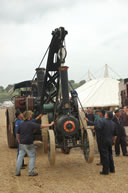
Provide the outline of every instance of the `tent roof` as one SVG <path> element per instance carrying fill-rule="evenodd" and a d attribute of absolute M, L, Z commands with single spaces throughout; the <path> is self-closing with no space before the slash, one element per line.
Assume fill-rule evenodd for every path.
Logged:
<path fill-rule="evenodd" d="M 78 94 L 78 96 L 84 108 L 85 107 L 102 107 L 115 106 L 119 106 L 119 81 L 116 80 L 108 77 L 105 78 L 92 80 L 91 80 L 87 82 L 76 90 Z"/>

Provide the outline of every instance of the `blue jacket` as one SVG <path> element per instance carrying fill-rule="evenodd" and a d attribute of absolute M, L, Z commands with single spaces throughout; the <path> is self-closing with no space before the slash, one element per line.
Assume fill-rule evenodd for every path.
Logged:
<path fill-rule="evenodd" d="M 17 119 L 15 123 L 15 131 L 14 129 L 15 133 L 15 137 L 18 130 L 19 126 L 23 121 L 24 120 Z"/>

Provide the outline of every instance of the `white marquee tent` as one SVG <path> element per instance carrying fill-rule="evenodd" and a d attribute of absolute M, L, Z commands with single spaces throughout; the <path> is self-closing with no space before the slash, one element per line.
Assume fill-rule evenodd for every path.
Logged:
<path fill-rule="evenodd" d="M 108 76 L 107 65 L 106 67 L 104 76 L 105 77 L 101 79 L 97 79 L 91 80 L 87 82 L 83 85 L 77 89 L 76 90 L 78 94 L 78 96 L 81 102 L 83 107 L 113 107 L 119 106 L 119 81 L 111 78 L 109 77 Z"/>

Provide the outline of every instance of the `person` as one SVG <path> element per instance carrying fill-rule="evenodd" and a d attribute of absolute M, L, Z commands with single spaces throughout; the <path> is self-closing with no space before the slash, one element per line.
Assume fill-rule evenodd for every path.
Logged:
<path fill-rule="evenodd" d="M 115 145 L 115 150 L 116 156 L 119 156 L 120 154 L 120 146 L 121 144 L 121 148 L 122 150 L 123 156 L 128 156 L 127 150 L 126 147 L 126 143 L 125 138 L 126 140 L 126 135 L 123 123 L 123 120 L 121 116 L 120 111 L 121 110 L 117 109 L 115 111 L 115 116 L 113 118 L 114 123 L 115 121 L 117 132 L 117 139 Z"/>
<path fill-rule="evenodd" d="M 100 162 L 95 165 L 102 165 L 101 155 L 100 150 L 101 144 L 100 146 L 101 139 L 101 135 L 98 129 L 97 129 L 99 124 L 101 124 L 101 123 L 104 119 L 105 111 L 103 110 L 98 110 L 98 112 L 97 112 L 100 118 L 95 122 L 95 128 L 96 138 L 99 154 L 100 152 Z"/>
<path fill-rule="evenodd" d="M 94 121 L 92 121 L 89 119 L 88 118 L 86 115 L 86 112 L 85 115 L 85 120 L 87 121 L 87 125 L 90 126 L 94 126 L 98 120 L 100 120 L 102 116 L 102 111 L 100 110 L 96 110 L 95 113 L 94 117 Z"/>
<path fill-rule="evenodd" d="M 90 121 L 94 122 L 95 118 L 94 114 L 93 113 L 91 108 L 88 108 L 86 113 L 85 114 L 86 118 Z"/>
<path fill-rule="evenodd" d="M 128 106 L 124 106 L 123 110 L 121 114 L 121 116 L 123 120 L 123 124 L 125 129 L 126 135 L 126 145 L 128 145 Z"/>
<path fill-rule="evenodd" d="M 22 162 L 26 153 L 29 157 L 30 158 L 29 163 L 29 176 L 37 176 L 38 174 L 38 173 L 34 171 L 35 165 L 35 158 L 36 160 L 35 151 L 35 146 L 34 148 L 33 140 L 34 130 L 41 130 L 39 129 L 49 127 L 54 125 L 54 122 L 52 122 L 49 124 L 40 125 L 40 124 L 31 121 L 32 119 L 32 111 L 26 111 L 24 114 L 24 118 L 25 118 L 24 122 L 22 122 L 19 126 L 18 130 L 17 131 L 17 138 L 19 145 L 19 155 L 16 164 L 16 176 L 20 176 L 21 175 L 21 171 Z"/>
<path fill-rule="evenodd" d="M 122 111 L 121 116 L 123 120 L 123 124 L 124 126 L 128 126 L 128 106 L 125 106 L 123 109 L 123 113 Z"/>
<path fill-rule="evenodd" d="M 24 116 L 23 118 L 23 114 L 18 108 L 15 114 L 16 118 L 15 125 L 15 137 L 17 132 L 19 125 L 23 122 Z M 17 157 L 18 159 L 19 151 L 19 145 L 17 140 L 17 136 L 16 138 L 17 152 Z M 23 158 L 22 167 L 21 169 L 23 169 L 27 166 L 24 162 L 24 160 Z"/>
<path fill-rule="evenodd" d="M 98 133 L 99 133 L 101 138 L 100 143 L 100 154 L 102 162 L 102 167 L 103 165 L 102 171 L 99 173 L 103 175 L 107 175 L 110 173 L 108 172 L 115 173 L 115 168 L 113 159 L 112 150 L 112 144 L 115 143 L 116 137 L 116 126 L 114 122 L 112 120 L 113 115 L 112 112 L 109 111 L 105 113 L 105 119 L 100 122 L 97 127 Z"/>
<path fill-rule="evenodd" d="M 88 124 L 88 125 L 92 130 L 94 134 L 94 131 L 96 135 L 96 139 L 99 153 L 100 153 L 100 147 L 101 137 L 99 132 L 97 128 L 98 128 L 98 126 L 102 120 L 104 120 L 105 111 L 103 110 L 102 110 L 98 109 L 100 110 L 96 110 L 95 114 L 95 118 L 94 122 L 90 121 L 86 118 L 86 120 Z M 101 154 L 100 155 L 100 162 L 95 165 L 102 165 Z"/>
<path fill-rule="evenodd" d="M 101 110 L 99 109 L 98 108 L 95 112 L 95 116 L 94 114 L 95 118 L 95 122 L 99 120 L 100 120 Z"/>

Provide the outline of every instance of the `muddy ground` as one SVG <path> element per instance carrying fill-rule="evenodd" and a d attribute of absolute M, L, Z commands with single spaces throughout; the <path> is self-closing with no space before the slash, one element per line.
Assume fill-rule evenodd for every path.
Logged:
<path fill-rule="evenodd" d="M 44 154 L 41 147 L 37 149 L 36 170 L 39 174 L 38 176 L 34 177 L 28 177 L 28 167 L 22 171 L 22 175 L 16 178 L 15 173 L 16 158 L 17 150 L 15 149 L 9 149 L 7 145 L 6 134 L 5 115 L 5 111 L 3 108 L 0 112 L 0 193 L 128 193 L 128 157 L 122 157 L 124 156 L 116 157 L 114 156 L 115 165 L 116 169 L 116 174 L 111 174 L 107 176 L 102 176 L 98 173 L 101 171 L 101 166 L 96 166 L 96 164 L 99 160 L 99 155 L 96 155 L 93 164 L 87 164 L 84 159 L 84 158 L 80 149 L 72 150 L 70 154 L 66 155 L 62 154 L 58 149 L 56 155 L 56 165 L 52 169 L 49 165 L 47 155 Z M 29 160 L 27 156 L 25 159 L 25 162 L 27 165 Z"/>

